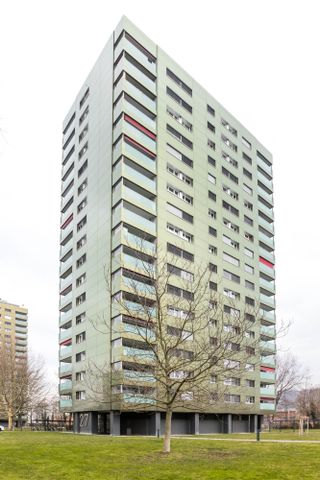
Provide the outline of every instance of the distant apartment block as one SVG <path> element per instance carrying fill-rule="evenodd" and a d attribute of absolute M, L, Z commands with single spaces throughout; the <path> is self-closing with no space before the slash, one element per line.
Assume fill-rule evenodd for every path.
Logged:
<path fill-rule="evenodd" d="M 160 48 L 125 17 L 119 23 L 76 97 L 63 123 L 61 186 L 59 350 L 60 404 L 62 411 L 73 412 L 76 432 L 155 434 L 157 430 L 163 431 L 163 413 L 152 409 L 147 413 L 127 408 L 126 395 L 139 387 L 139 367 L 131 357 L 137 345 L 129 318 L 114 311 L 113 295 L 127 295 L 128 285 L 126 278 L 135 272 L 141 283 L 147 282 L 139 270 L 139 243 L 142 239 L 152 247 L 156 244 L 188 260 L 190 273 L 199 264 L 212 264 L 212 277 L 225 304 L 225 313 L 230 312 L 230 302 L 239 301 L 239 309 L 252 304 L 259 308 L 259 323 L 250 334 L 260 345 L 253 351 L 254 361 L 248 366 L 246 378 L 231 378 L 222 404 L 205 413 L 174 411 L 172 425 L 174 433 L 254 431 L 261 416 L 274 410 L 275 388 L 275 270 L 272 155 L 240 122 Z M 122 380 L 115 388 L 124 397 L 121 409 L 113 404 L 111 396 L 108 405 L 100 403 L 88 395 L 89 363 L 108 366 L 110 374 L 122 372 Z M 121 325 L 121 335 L 108 336 L 95 328 L 91 320 L 106 315 L 107 323 Z M 106 291 L 105 268 L 111 270 L 113 286 L 112 295 Z"/>
<path fill-rule="evenodd" d="M 0 299 L 0 347 L 5 351 L 6 349 L 14 352 L 16 358 L 25 358 L 27 355 L 28 322 L 28 311 L 24 306 L 20 306 Z"/>

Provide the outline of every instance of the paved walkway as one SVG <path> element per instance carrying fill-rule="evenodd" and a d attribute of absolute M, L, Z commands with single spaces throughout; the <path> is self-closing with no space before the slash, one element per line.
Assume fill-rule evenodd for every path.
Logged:
<path fill-rule="evenodd" d="M 232 438 L 228 438 L 206 437 L 197 437 L 177 436 L 173 436 L 172 438 L 186 439 L 191 440 L 195 440 L 218 441 L 241 442 L 252 442 L 257 443 L 256 439 Z M 303 443 L 301 444 L 310 443 L 316 443 L 320 444 L 320 440 L 302 440 L 278 439 L 280 440 L 274 439 L 263 439 L 263 438 L 259 440 L 262 443 Z"/>

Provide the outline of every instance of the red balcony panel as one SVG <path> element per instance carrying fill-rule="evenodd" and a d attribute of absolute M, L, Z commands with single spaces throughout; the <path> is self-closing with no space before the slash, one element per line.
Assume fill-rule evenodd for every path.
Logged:
<path fill-rule="evenodd" d="M 73 212 L 65 221 L 61 226 L 60 228 L 63 230 L 70 224 L 73 219 Z"/>
<path fill-rule="evenodd" d="M 260 256 L 259 259 L 259 261 L 270 268 L 274 269 L 274 264 L 273 264 L 264 258 Z"/>
<path fill-rule="evenodd" d="M 156 135 L 150 131 L 138 122 L 126 114 L 124 114 L 124 117 L 125 121 L 126 121 L 145 134 L 151 138 L 151 139 L 156 140 Z"/>
<path fill-rule="evenodd" d="M 124 138 L 126 142 L 136 147 L 145 153 L 150 157 L 152 157 L 154 160 L 156 157 L 156 155 L 145 147 L 133 139 L 126 135 L 124 135 Z"/>

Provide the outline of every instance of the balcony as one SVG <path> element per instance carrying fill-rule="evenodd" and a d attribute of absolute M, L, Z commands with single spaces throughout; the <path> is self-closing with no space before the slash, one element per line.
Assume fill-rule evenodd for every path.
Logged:
<path fill-rule="evenodd" d="M 123 56 L 117 64 L 114 69 L 114 79 L 116 80 L 119 76 L 122 71 L 126 72 L 137 81 L 154 94 L 156 94 L 156 82 L 150 78 Z"/>
<path fill-rule="evenodd" d="M 150 233 L 155 235 L 156 231 L 156 225 L 155 221 L 152 221 L 124 208 L 122 210 L 122 217 L 123 221 L 132 225 L 135 226 L 141 230 L 145 230 L 149 232 Z"/>
<path fill-rule="evenodd" d="M 62 383 L 60 383 L 59 387 L 59 391 L 62 392 L 69 390 L 73 389 L 72 388 L 72 382 L 71 380 L 67 380 Z"/>
<path fill-rule="evenodd" d="M 60 291 L 62 291 L 67 287 L 72 284 L 73 277 L 71 272 L 67 277 L 63 279 L 62 277 L 60 280 Z"/>
<path fill-rule="evenodd" d="M 132 394 L 130 394 L 126 393 L 128 394 L 123 394 L 123 401 L 127 403 L 147 404 L 148 404 L 152 405 L 156 403 L 156 400 L 149 397 L 146 397 L 142 395 Z"/>
<path fill-rule="evenodd" d="M 275 290 L 275 282 L 273 280 L 271 281 L 266 280 L 260 277 L 259 280 L 260 287 L 261 287 L 273 292 L 274 294 Z"/>
<path fill-rule="evenodd" d="M 61 329 L 60 331 L 59 338 L 59 342 L 63 342 L 61 341 L 68 339 L 72 337 L 72 328 L 67 328 L 69 329 Z"/>
<path fill-rule="evenodd" d="M 143 239 L 131 233 L 124 229 L 123 230 L 123 240 L 132 248 L 138 250 L 140 250 L 147 254 L 154 255 L 155 253 L 155 246 L 153 243 Z"/>
<path fill-rule="evenodd" d="M 152 118 L 145 114 L 144 112 L 122 97 L 117 103 L 114 108 L 113 115 L 114 122 L 116 121 L 122 112 L 126 113 L 133 118 L 155 133 L 156 131 L 156 121 Z"/>
<path fill-rule="evenodd" d="M 262 211 L 264 213 L 269 217 L 273 219 L 274 219 L 274 215 L 273 208 L 270 208 L 265 205 L 260 201 L 258 199 L 258 209 Z"/>
<path fill-rule="evenodd" d="M 60 408 L 72 408 L 72 399 L 60 399 Z"/>
<path fill-rule="evenodd" d="M 154 214 L 156 213 L 156 204 L 154 200 L 148 198 L 134 190 L 128 187 L 129 186 L 122 185 L 122 198 L 130 202 L 131 203 L 135 204 L 141 208 L 149 211 Z"/>
<path fill-rule="evenodd" d="M 72 372 L 72 363 L 67 363 L 63 365 L 60 364 L 59 371 L 59 375 L 60 377 L 66 375 L 71 374 Z"/>
<path fill-rule="evenodd" d="M 262 352 L 270 352 L 275 353 L 276 349 L 276 346 L 274 341 L 272 340 L 268 341 L 260 341 L 260 348 Z"/>
<path fill-rule="evenodd" d="M 261 380 L 270 381 L 275 382 L 276 378 L 275 372 L 260 372 L 260 376 Z"/>
<path fill-rule="evenodd" d="M 72 298 L 73 294 L 72 289 L 67 295 L 61 296 L 60 297 L 60 309 L 62 309 L 67 305 L 72 302 Z"/>
<path fill-rule="evenodd" d="M 123 36 L 122 38 L 116 47 L 114 53 L 114 58 L 117 59 L 123 49 L 126 51 L 148 70 L 154 75 L 156 75 L 156 62 L 153 62 L 148 59 L 147 55 L 143 53 L 136 47 L 127 39 Z"/>
<path fill-rule="evenodd" d="M 268 276 L 272 277 L 274 280 L 275 276 L 275 269 L 270 267 L 266 265 L 261 262 L 259 262 L 259 270 L 264 273 Z"/>
<path fill-rule="evenodd" d="M 121 176 L 133 182 L 154 194 L 156 193 L 156 183 L 155 178 L 151 178 L 145 175 L 134 168 L 126 164 L 125 160 L 121 160 L 117 165 L 113 172 L 113 183 L 115 183 Z"/>
<path fill-rule="evenodd" d="M 275 395 L 275 390 L 274 386 L 270 387 L 260 387 L 260 395 L 263 396 L 269 396 L 274 397 Z"/>
<path fill-rule="evenodd" d="M 122 155 L 126 156 L 134 161 L 134 162 L 153 173 L 155 173 L 156 169 L 156 164 L 155 159 L 151 158 L 147 155 L 138 150 L 131 145 L 127 143 L 122 140 L 118 141 L 113 153 L 113 158 L 115 162 Z"/>
<path fill-rule="evenodd" d="M 258 217 L 258 221 L 259 225 L 260 225 L 265 229 L 273 234 L 274 234 L 274 223 L 272 222 L 270 223 L 264 219 L 259 215 Z"/>
<path fill-rule="evenodd" d="M 60 314 L 60 318 L 59 325 L 64 325 L 67 321 L 71 320 L 72 316 L 72 308 L 66 312 L 61 312 Z"/>
<path fill-rule="evenodd" d="M 264 320 L 271 323 L 275 324 L 275 312 L 273 311 L 266 311 L 262 309 L 260 309 L 259 312 L 259 314 L 261 318 L 261 320 Z"/>
<path fill-rule="evenodd" d="M 274 253 L 270 252 L 266 250 L 260 246 L 259 247 L 259 255 L 261 256 L 272 263 L 273 264 L 275 264 L 275 258 Z"/>
<path fill-rule="evenodd" d="M 117 99 L 122 91 L 127 93 L 136 100 L 149 110 L 154 113 L 156 113 L 156 100 L 151 99 L 150 97 L 145 94 L 138 88 L 130 82 L 123 76 L 114 88 L 114 98 Z"/>
<path fill-rule="evenodd" d="M 273 296 L 268 296 L 261 293 L 260 294 L 260 304 L 262 304 L 267 307 L 271 310 L 275 309 L 275 297 Z"/>
<path fill-rule="evenodd" d="M 119 120 L 114 128 L 113 137 L 113 141 L 117 140 L 120 134 L 123 133 L 127 134 L 131 138 L 150 151 L 154 153 L 156 152 L 156 141 L 145 134 L 137 128 L 129 123 L 122 119 Z"/>
<path fill-rule="evenodd" d="M 260 403 L 260 408 L 261 410 L 274 411 L 275 409 L 275 403 Z"/>
<path fill-rule="evenodd" d="M 63 243 L 66 238 L 73 230 L 73 220 L 63 229 L 61 229 L 60 234 L 60 243 Z"/>
<path fill-rule="evenodd" d="M 274 241 L 274 237 L 270 237 L 266 235 L 260 231 L 259 231 L 258 235 L 258 239 L 267 245 L 271 248 L 274 249 L 275 245 Z"/>
<path fill-rule="evenodd" d="M 59 357 L 60 359 L 70 357 L 72 354 L 72 346 L 66 346 L 68 347 L 61 348 L 59 352 Z"/>
<path fill-rule="evenodd" d="M 258 171 L 257 174 L 258 179 L 270 190 L 273 191 L 273 185 L 272 180 L 267 179 L 262 173 Z"/>
<path fill-rule="evenodd" d="M 128 254 L 123 253 L 122 258 L 122 265 L 130 270 L 131 269 L 136 270 L 140 270 L 143 272 L 145 272 L 147 266 L 149 270 L 149 267 L 140 259 L 135 257 Z"/>
<path fill-rule="evenodd" d="M 134 280 L 133 282 L 130 278 L 124 277 L 122 277 L 122 281 L 124 286 L 129 291 L 133 291 L 133 293 L 137 293 L 140 295 L 142 295 L 150 298 L 154 298 L 155 292 L 155 288 L 150 285 Z"/>
<path fill-rule="evenodd" d="M 271 338 L 274 338 L 276 334 L 275 327 L 273 326 L 269 326 L 261 325 L 261 327 L 260 331 L 261 335 L 264 335 Z"/>
<path fill-rule="evenodd" d="M 267 165 L 257 154 L 257 163 L 261 168 L 263 170 L 269 175 L 272 177 L 273 176 L 272 169 L 272 165 Z"/>
<path fill-rule="evenodd" d="M 152 351 L 144 350 L 131 347 L 125 347 L 127 346 L 123 347 L 123 355 L 136 358 L 138 360 L 151 360 L 155 357 Z"/>
<path fill-rule="evenodd" d="M 275 357 L 271 355 L 267 356 L 261 356 L 261 365 L 266 366 L 275 367 Z"/>
<path fill-rule="evenodd" d="M 146 372 L 141 372 L 130 370 L 125 370 L 123 371 L 124 375 L 124 378 L 137 382 L 154 382 L 156 381 L 155 377 L 151 374 Z"/>

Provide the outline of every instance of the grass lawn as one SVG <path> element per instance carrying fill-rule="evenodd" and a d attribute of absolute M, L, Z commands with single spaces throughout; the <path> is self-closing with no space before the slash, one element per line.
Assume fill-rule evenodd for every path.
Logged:
<path fill-rule="evenodd" d="M 315 440 L 320 442 L 320 430 L 312 430 L 311 428 L 307 434 L 305 431 L 303 435 L 299 435 L 298 429 L 295 430 L 289 429 L 287 430 L 281 430 L 283 431 L 276 430 L 262 432 L 260 436 L 261 440 L 286 440 L 309 441 Z M 256 439 L 256 433 L 249 433 L 247 434 L 220 434 L 216 435 L 212 434 L 205 435 L 200 437 L 215 438 L 223 438 L 228 439 L 232 438 L 241 439 Z"/>
<path fill-rule="evenodd" d="M 154 438 L 137 438 L 131 437 L 115 438 L 104 436 L 78 436 L 71 434 L 48 432 L 1 432 L 0 437 L 0 480 L 62 480 L 66 479 L 71 480 L 93 479 L 102 480 L 159 480 L 213 480 L 217 479 L 232 480 L 273 480 L 282 479 L 291 480 L 320 479 L 320 444 L 268 443 L 233 442 L 176 438 L 172 440 L 172 455 L 166 456 L 161 453 L 162 440 Z M 246 438 L 242 434 L 239 439 Z"/>

